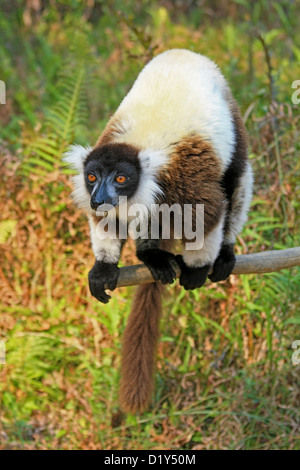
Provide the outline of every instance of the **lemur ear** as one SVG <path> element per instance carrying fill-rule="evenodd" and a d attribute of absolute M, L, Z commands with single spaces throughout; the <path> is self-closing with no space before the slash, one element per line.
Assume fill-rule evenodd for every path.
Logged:
<path fill-rule="evenodd" d="M 80 145 L 74 144 L 72 144 L 64 154 L 63 159 L 64 162 L 72 168 L 78 171 L 78 172 L 82 171 L 84 162 L 93 149 L 92 147 L 88 146 L 84 147 Z"/>

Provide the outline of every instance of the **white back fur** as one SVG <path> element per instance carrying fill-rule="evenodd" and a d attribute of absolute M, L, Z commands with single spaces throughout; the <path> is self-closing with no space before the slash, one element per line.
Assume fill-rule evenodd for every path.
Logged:
<path fill-rule="evenodd" d="M 199 134 L 211 142 L 224 167 L 230 162 L 235 142 L 233 124 L 230 110 L 225 96 L 228 89 L 227 83 L 215 63 L 202 55 L 183 49 L 173 49 L 162 53 L 150 61 L 143 69 L 129 92 L 120 105 L 112 120 L 124 131 L 115 134 L 114 141 L 131 144 L 144 149 L 164 150 L 166 154 L 170 153 L 172 145 L 191 133 Z"/>

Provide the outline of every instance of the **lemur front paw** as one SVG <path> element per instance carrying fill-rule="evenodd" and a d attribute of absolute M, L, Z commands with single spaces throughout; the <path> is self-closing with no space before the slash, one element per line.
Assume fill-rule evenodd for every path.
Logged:
<path fill-rule="evenodd" d="M 212 282 L 216 282 L 224 280 L 228 278 L 232 271 L 234 267 L 236 258 L 235 258 L 233 245 L 231 244 L 229 245 L 223 245 L 219 254 L 217 258 L 214 263 L 213 268 L 212 274 L 208 276 Z"/>
<path fill-rule="evenodd" d="M 176 277 L 176 273 L 170 262 L 170 261 L 176 257 L 171 253 L 163 250 L 157 249 L 146 249 L 148 250 L 138 251 L 137 256 L 149 269 L 155 281 L 161 281 L 162 284 L 172 283 Z"/>
<path fill-rule="evenodd" d="M 105 288 L 112 290 L 116 289 L 119 273 L 119 267 L 115 264 L 96 261 L 93 267 L 88 275 L 90 292 L 96 299 L 103 303 L 107 303 L 111 297 L 105 292 Z"/>
<path fill-rule="evenodd" d="M 181 270 L 179 281 L 180 285 L 184 287 L 187 290 L 192 290 L 201 287 L 205 282 L 207 278 L 208 273 L 211 266 L 210 265 L 206 265 L 202 267 L 190 267 L 186 265 L 181 255 L 177 255 L 175 259 Z"/>

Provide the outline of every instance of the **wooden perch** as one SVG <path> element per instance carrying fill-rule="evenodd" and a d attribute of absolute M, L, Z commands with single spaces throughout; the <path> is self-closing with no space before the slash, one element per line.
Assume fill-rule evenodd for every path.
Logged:
<path fill-rule="evenodd" d="M 236 255 L 236 263 L 232 274 L 249 274 L 254 273 L 258 274 L 278 271 L 285 268 L 290 268 L 296 266 L 300 266 L 300 247 L 297 247 L 288 249 L 269 251 L 244 255 Z M 118 287 L 122 287 L 136 285 L 153 282 L 152 275 L 146 266 L 141 264 L 142 265 L 137 265 L 121 268 L 118 283 Z M 180 269 L 174 260 L 173 265 L 176 272 L 176 277 L 180 276 Z"/>

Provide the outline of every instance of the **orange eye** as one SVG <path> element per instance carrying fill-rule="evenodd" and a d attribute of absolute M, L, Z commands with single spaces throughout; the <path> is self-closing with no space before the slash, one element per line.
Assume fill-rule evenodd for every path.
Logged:
<path fill-rule="evenodd" d="M 96 180 L 97 179 L 95 175 L 93 174 L 88 174 L 88 175 L 87 177 L 89 182 L 94 183 Z"/>
<path fill-rule="evenodd" d="M 126 177 L 122 175 L 116 177 L 116 181 L 121 184 L 125 182 L 126 181 Z"/>

